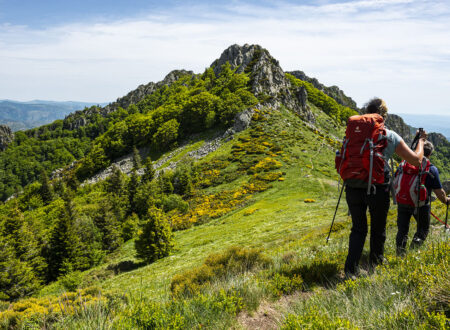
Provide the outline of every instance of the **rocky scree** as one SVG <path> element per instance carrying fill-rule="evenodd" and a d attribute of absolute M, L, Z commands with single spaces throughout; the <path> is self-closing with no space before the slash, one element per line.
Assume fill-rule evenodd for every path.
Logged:
<path fill-rule="evenodd" d="M 7 147 L 14 139 L 14 134 L 8 125 L 0 125 L 0 151 L 4 151 Z"/>

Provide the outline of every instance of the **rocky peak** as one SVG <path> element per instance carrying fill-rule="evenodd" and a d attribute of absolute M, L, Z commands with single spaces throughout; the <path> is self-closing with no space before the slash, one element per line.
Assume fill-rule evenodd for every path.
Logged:
<path fill-rule="evenodd" d="M 235 44 L 226 49 L 219 58 L 214 61 L 211 65 L 214 69 L 215 75 L 219 74 L 222 66 L 226 63 L 230 63 L 232 69 L 237 69 L 236 71 L 239 73 L 245 72 L 244 71 L 253 59 L 255 52 L 259 53 L 263 50 L 261 46 L 257 45 L 251 45 L 245 44 L 244 46 L 240 46 Z"/>
<path fill-rule="evenodd" d="M 244 72 L 250 75 L 252 92 L 260 99 L 262 104 L 268 105 L 277 108 L 281 105 L 284 105 L 300 114 L 308 121 L 314 121 L 314 118 L 306 103 L 306 90 L 302 88 L 293 89 L 290 82 L 286 77 L 277 60 L 273 58 L 267 50 L 258 45 L 250 45 L 246 44 L 241 46 L 235 44 L 227 48 L 218 59 L 213 62 L 211 66 L 216 74 L 219 74 L 222 66 L 226 62 L 230 63 L 232 69 L 236 69 L 236 72 L 240 73 Z"/>
<path fill-rule="evenodd" d="M 406 124 L 403 119 L 399 116 L 394 114 L 388 114 L 387 121 L 386 119 L 386 124 L 387 128 L 392 130 L 399 134 L 405 141 L 407 144 L 411 143 L 415 135 L 415 133 L 416 129 Z"/>
<path fill-rule="evenodd" d="M 449 146 L 450 144 L 449 142 L 443 134 L 439 133 L 432 132 L 428 134 L 428 140 L 432 142 L 434 146 Z"/>
<path fill-rule="evenodd" d="M 399 116 L 394 114 L 389 114 L 386 123 L 386 127 L 398 133 L 405 141 L 409 145 L 413 140 L 417 130 L 417 128 L 411 126 L 405 123 L 403 119 Z M 439 133 L 432 132 L 428 132 L 428 140 L 432 142 L 435 147 L 446 146 L 450 145 L 449 141 L 446 138 L 443 134 Z"/>
<path fill-rule="evenodd" d="M 7 147 L 13 140 L 14 138 L 14 134 L 8 125 L 0 125 L 0 151 L 4 151 Z"/>

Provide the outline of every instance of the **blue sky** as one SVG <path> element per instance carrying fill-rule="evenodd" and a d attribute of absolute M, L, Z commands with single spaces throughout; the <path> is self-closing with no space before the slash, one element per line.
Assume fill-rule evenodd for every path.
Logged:
<path fill-rule="evenodd" d="M 305 1 L 118 1 L 72 0 L 60 1 L 0 0 L 0 99 L 26 100 L 39 99 L 110 102 L 142 84 L 163 79 L 170 70 L 183 68 L 200 73 L 216 59 L 225 48 L 232 44 L 257 43 L 268 49 L 286 71 L 299 69 L 327 85 L 337 85 L 361 105 L 374 95 L 385 98 L 391 111 L 395 113 L 421 113 L 450 114 L 450 106 L 446 97 L 450 90 L 450 1 L 402 0 Z"/>

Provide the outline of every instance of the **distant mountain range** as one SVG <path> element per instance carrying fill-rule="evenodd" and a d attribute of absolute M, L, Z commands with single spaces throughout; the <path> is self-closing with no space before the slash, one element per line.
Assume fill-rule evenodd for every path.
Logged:
<path fill-rule="evenodd" d="M 443 134 L 450 142 L 450 116 L 442 115 L 427 115 L 407 114 L 401 113 L 403 114 L 399 114 L 404 120 L 407 123 L 411 126 L 416 127 L 420 127 L 424 128 L 428 132 L 437 132 Z"/>
<path fill-rule="evenodd" d="M 14 131 L 26 129 L 46 124 L 58 119 L 62 119 L 69 114 L 77 110 L 81 110 L 92 105 L 98 105 L 103 106 L 108 103 L 103 103 L 85 102 L 69 101 L 61 102 L 53 101 L 35 100 L 26 102 L 22 102 L 9 100 L 0 100 L 0 124 L 8 125 Z"/>

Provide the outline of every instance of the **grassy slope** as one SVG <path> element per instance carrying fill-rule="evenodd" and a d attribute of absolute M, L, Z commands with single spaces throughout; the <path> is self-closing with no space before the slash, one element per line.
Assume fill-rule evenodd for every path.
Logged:
<path fill-rule="evenodd" d="M 317 143 L 318 135 L 306 128 L 300 119 L 287 110 L 283 110 L 283 114 L 278 114 L 271 122 L 273 134 L 287 132 L 286 136 L 279 137 L 288 146 L 291 157 L 282 169 L 286 172 L 285 181 L 272 183 L 273 188 L 255 195 L 247 206 L 233 211 L 222 217 L 203 225 L 175 233 L 176 249 L 172 255 L 147 266 L 109 278 L 104 281 L 95 283 L 106 289 L 118 289 L 133 293 L 140 292 L 151 298 L 165 298 L 170 281 L 173 275 L 202 263 L 206 256 L 212 252 L 225 249 L 229 246 L 238 245 L 253 247 L 262 247 L 273 253 L 282 253 L 285 246 L 291 245 L 315 229 L 326 229 L 330 221 L 337 198 L 337 190 L 334 172 L 328 161 L 335 152 L 322 142 Z M 118 251 L 111 256 L 108 263 L 87 272 L 87 278 L 90 273 L 100 278 L 107 267 L 125 260 L 137 261 L 134 257 L 134 241 L 129 241 Z M 217 156 L 229 154 L 232 145 L 236 138 L 224 145 L 217 151 L 207 156 L 203 161 L 207 162 Z M 239 178 L 228 184 L 207 188 L 206 192 L 214 192 L 233 188 L 239 185 L 243 178 Z M 63 290 L 57 283 L 43 289 L 41 294 L 58 293 Z M 331 127 L 326 116 L 317 111 L 318 120 Z M 295 134 L 303 134 L 303 142 L 296 141 Z M 252 215 L 243 216 L 248 209 L 257 209 Z M 313 198 L 317 203 L 305 203 L 304 199 Z M 345 212 L 342 207 L 342 218 L 346 219 Z M 287 122 L 292 123 L 290 130 Z"/>
<path fill-rule="evenodd" d="M 284 181 L 272 183 L 273 188 L 253 196 L 248 204 L 208 223 L 175 233 L 176 248 L 172 255 L 149 265 L 116 275 L 112 274 L 107 268 L 125 260 L 134 260 L 134 241 L 130 241 L 109 257 L 105 264 L 84 273 L 85 284 L 101 286 L 106 291 L 128 293 L 132 300 L 141 299 L 164 302 L 170 301 L 169 283 L 174 275 L 201 265 L 207 256 L 213 252 L 219 252 L 233 245 L 262 248 L 275 262 L 274 270 L 278 267 L 283 257 L 291 253 L 306 260 L 319 251 L 337 257 L 345 254 L 350 225 L 345 204 L 341 203 L 336 222 L 341 224 L 339 232 L 334 232 L 330 243 L 325 247 L 325 239 L 338 197 L 336 176 L 332 163 L 334 149 L 318 133 L 310 130 L 293 114 L 285 110 L 271 117 L 266 127 L 270 127 L 272 138 L 282 143 L 287 156 L 283 157 Z M 293 327 L 302 323 L 298 320 L 306 308 L 333 308 L 337 311 L 329 314 L 331 318 L 354 318 L 356 325 L 363 326 L 366 319 L 370 319 L 369 328 L 375 327 L 377 319 L 384 320 L 383 316 L 353 315 L 371 306 L 361 303 L 363 295 L 371 295 L 376 286 L 363 287 L 358 293 L 359 300 L 344 299 L 341 291 L 331 288 L 323 289 L 320 285 L 312 296 L 310 305 L 300 298 L 293 306 L 279 307 L 281 315 L 292 314 L 288 319 Z M 274 298 L 267 291 L 267 277 L 262 281 L 245 274 L 218 284 L 219 287 L 229 287 L 240 281 L 245 282 L 256 291 L 260 290 L 258 301 Z M 317 117 L 318 126 L 336 138 L 343 132 L 331 123 L 326 115 L 312 107 Z M 393 256 L 393 237 L 395 233 L 394 206 L 389 216 L 387 254 Z M 86 327 L 92 324 L 92 317 L 83 316 L 75 321 L 60 320 L 59 327 Z M 210 323 L 209 327 L 240 327 L 236 319 L 226 318 L 222 320 L 217 316 L 218 321 Z M 207 156 L 206 161 L 230 152 L 234 140 L 227 143 L 214 153 Z M 229 183 L 205 189 L 211 192 L 237 187 L 244 178 Z M 41 295 L 58 294 L 62 289 L 58 282 L 42 290 Z M 382 304 L 383 296 L 368 301 L 379 303 L 374 308 L 387 315 L 386 306 Z M 386 280 L 380 288 L 380 296 L 397 287 L 386 285 Z M 115 316 L 105 316 L 110 327 Z M 305 203 L 304 199 L 314 199 L 315 203 Z M 404 297 L 403 292 L 394 303 L 401 304 L 400 297 Z M 436 240 L 448 242 L 444 235 Z M 413 304 L 408 299 L 405 306 L 409 308 Z M 254 310 L 258 303 L 247 310 Z M 437 212 L 442 216 L 443 208 Z M 374 275 L 374 281 L 380 281 Z M 192 318 L 197 319 L 193 311 Z M 397 310 L 403 310 L 396 305 Z M 199 323 L 203 316 L 199 316 Z"/>

